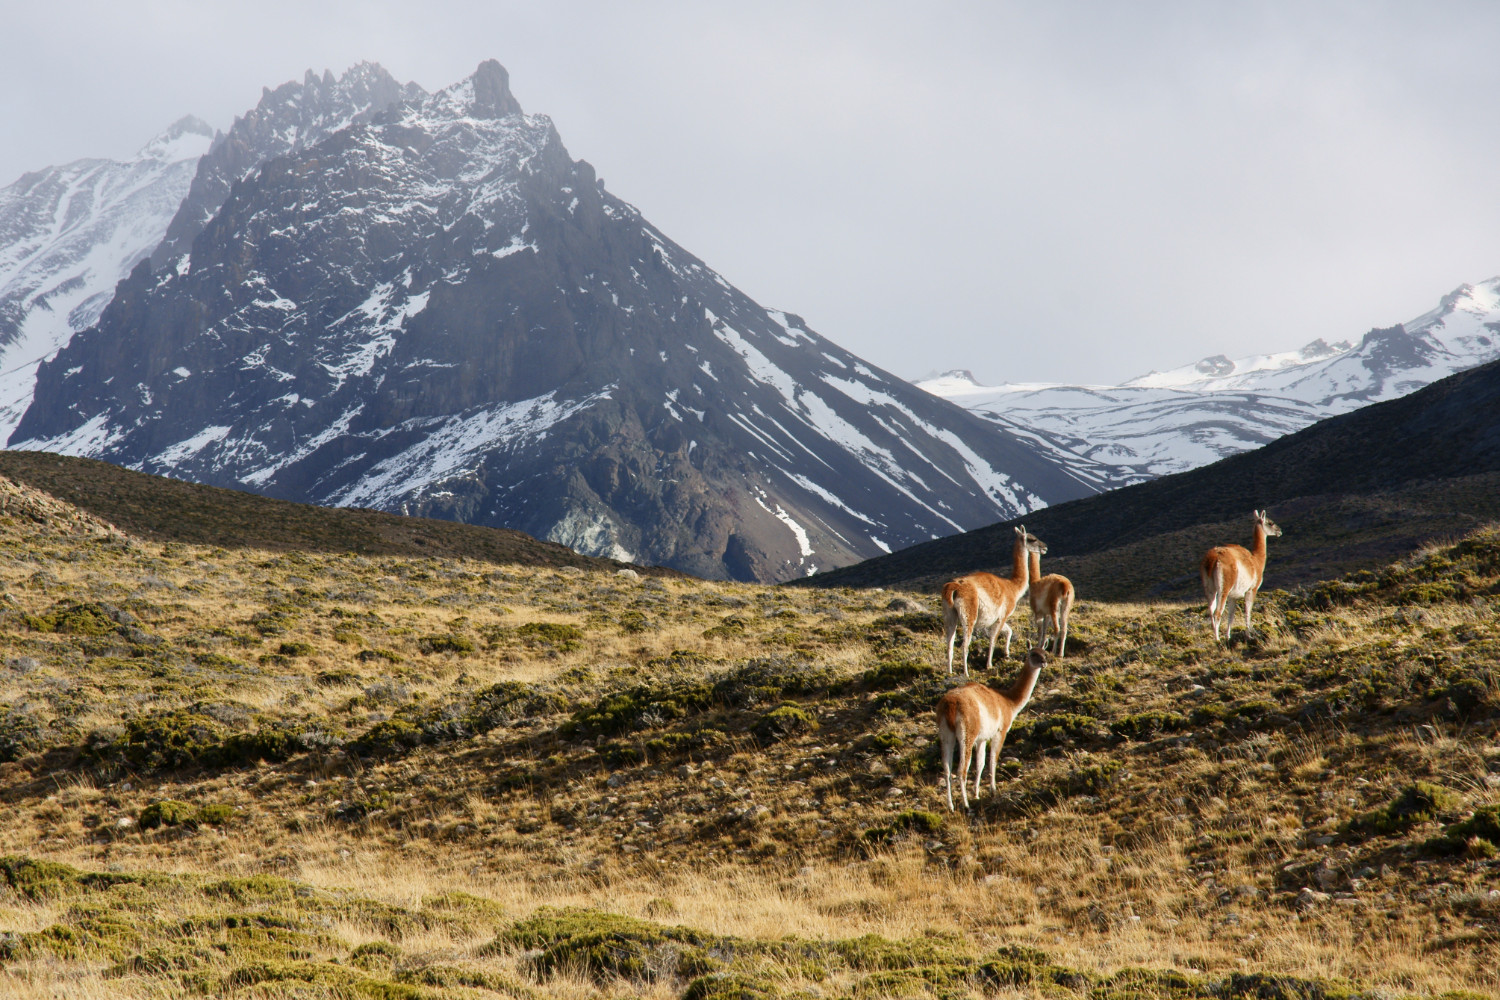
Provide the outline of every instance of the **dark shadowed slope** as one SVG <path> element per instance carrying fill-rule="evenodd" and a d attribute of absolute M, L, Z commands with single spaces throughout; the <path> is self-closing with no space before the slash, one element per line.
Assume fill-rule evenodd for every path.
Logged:
<path fill-rule="evenodd" d="M 43 491 L 111 523 L 131 535 L 154 540 L 218 546 L 406 556 L 465 557 L 495 562 L 539 566 L 574 566 L 596 570 L 625 567 L 624 563 L 584 556 L 558 544 L 542 541 L 520 532 L 360 509 L 325 508 L 136 472 L 96 460 L 25 451 L 0 451 L 0 475 Z M 637 571 L 651 575 L 681 575 L 674 571 L 636 566 Z"/>

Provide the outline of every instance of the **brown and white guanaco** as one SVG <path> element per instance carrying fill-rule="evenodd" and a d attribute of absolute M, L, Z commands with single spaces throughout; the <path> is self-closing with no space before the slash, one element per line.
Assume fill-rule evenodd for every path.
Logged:
<path fill-rule="evenodd" d="M 1233 609 L 1232 600 L 1243 597 L 1245 616 L 1245 631 L 1249 633 L 1253 602 L 1262 583 L 1267 556 L 1267 537 L 1281 537 L 1283 531 L 1269 519 L 1266 511 L 1258 510 L 1253 513 L 1255 526 L 1253 549 L 1248 550 L 1238 545 L 1219 546 L 1208 551 L 1201 560 L 1200 575 L 1208 605 L 1208 613 L 1214 629 L 1215 639 L 1219 641 L 1220 623 L 1224 621 L 1226 642 L 1232 632 Z M 1230 613 L 1225 617 L 1226 607 Z"/>
<path fill-rule="evenodd" d="M 1047 657 L 1041 649 L 1031 649 L 1027 655 L 1025 667 L 1014 683 L 1003 693 L 980 683 L 970 683 L 945 693 L 935 707 L 949 809 L 954 810 L 952 791 L 953 773 L 956 763 L 964 806 L 968 809 L 967 774 L 971 758 L 976 762 L 975 799 L 979 797 L 987 756 L 989 764 L 991 791 L 996 791 L 996 772 L 1001 748 L 1016 716 L 1029 701 Z"/>
<path fill-rule="evenodd" d="M 967 656 L 972 636 L 976 629 L 988 630 L 989 634 L 987 669 L 993 669 L 993 653 L 998 633 L 1004 632 L 1006 640 L 1003 657 L 1007 659 L 1013 630 L 1007 621 L 1028 589 L 1026 556 L 1028 545 L 1040 543 L 1026 533 L 1023 527 L 1017 527 L 1013 550 L 1013 568 L 1010 578 L 1002 578 L 989 573 L 977 572 L 950 581 L 942 587 L 944 631 L 948 655 L 948 674 L 953 674 L 955 636 L 961 627 L 963 634 L 962 658 L 965 676 L 969 675 Z"/>
<path fill-rule="evenodd" d="M 1037 648 L 1045 649 L 1049 623 L 1056 641 L 1056 652 L 1059 659 L 1064 658 L 1069 616 L 1075 597 L 1074 585 L 1066 577 L 1056 574 L 1041 575 L 1039 559 L 1047 550 L 1046 544 L 1037 540 L 1037 545 L 1028 549 L 1029 557 L 1029 595 Z"/>

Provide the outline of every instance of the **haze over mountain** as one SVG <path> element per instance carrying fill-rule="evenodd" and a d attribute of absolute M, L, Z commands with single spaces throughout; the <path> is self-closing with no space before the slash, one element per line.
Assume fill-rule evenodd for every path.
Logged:
<path fill-rule="evenodd" d="M 671 566 L 708 577 L 787 579 L 1092 492 L 1087 479 L 967 412 L 883 373 L 814 333 L 800 317 L 762 308 L 608 192 L 585 161 L 572 161 L 548 117 L 522 113 L 499 63 L 485 62 L 471 78 L 430 96 L 408 85 L 384 111 L 306 114 L 307 101 L 337 89 L 327 77 L 270 93 L 207 159 L 152 268 L 138 266 L 101 319 L 41 367 L 35 396 L 10 445 L 106 459 L 128 467 L 299 500 L 419 513 L 518 529 L 592 553 Z M 377 67 L 360 67 L 371 102 L 397 89 Z M 214 193 L 256 156 L 261 157 L 213 209 Z"/>
<path fill-rule="evenodd" d="M 1074 454 L 1081 459 L 1077 467 L 1106 489 L 1190 469 L 1260 446 L 1324 418 L 1406 394 L 1455 373 L 1500 357 L 1500 276 L 1449 292 L 1433 310 L 1407 323 L 1368 332 L 1358 343 L 1317 340 L 1296 351 L 1258 355 L 1233 361 L 1221 355 L 1165 372 L 1152 372 L 1113 386 L 1011 383 L 993 387 L 981 386 L 966 371 L 951 372 L 918 382 L 921 388 L 962 405 L 1006 431 L 1033 435 L 1038 445 L 1065 462 Z"/>

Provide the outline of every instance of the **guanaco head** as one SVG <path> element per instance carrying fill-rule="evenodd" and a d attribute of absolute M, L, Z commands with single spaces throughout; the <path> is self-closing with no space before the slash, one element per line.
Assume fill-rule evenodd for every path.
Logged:
<path fill-rule="evenodd" d="M 1033 552 L 1039 555 L 1046 554 L 1047 550 L 1046 544 L 1034 535 L 1030 535 L 1023 525 L 1015 529 L 1016 533 L 1021 540 L 1027 552 Z"/>
<path fill-rule="evenodd" d="M 1048 658 L 1048 654 L 1039 648 L 1032 648 L 1028 653 L 1027 660 L 1028 666 L 1037 670 L 1046 665 Z"/>
<path fill-rule="evenodd" d="M 1254 512 L 1254 518 L 1257 524 L 1264 528 L 1265 532 L 1268 537 L 1278 537 L 1282 536 L 1282 529 L 1269 519 L 1267 510 L 1258 510 Z"/>

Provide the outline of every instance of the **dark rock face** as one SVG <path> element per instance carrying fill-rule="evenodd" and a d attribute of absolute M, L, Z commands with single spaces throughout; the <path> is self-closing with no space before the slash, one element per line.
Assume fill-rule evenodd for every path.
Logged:
<path fill-rule="evenodd" d="M 152 254 L 152 266 L 157 269 L 189 252 L 194 238 L 222 205 L 232 185 L 263 161 L 314 145 L 337 130 L 402 101 L 423 99 L 425 92 L 414 83 L 401 84 L 378 64 L 360 63 L 336 79 L 327 70 L 321 78 L 308 70 L 302 83 L 288 82 L 273 90 L 266 88 L 258 105 L 234 122 L 228 133 L 220 135 L 200 162 L 188 194 L 178 209 L 161 244 Z"/>
<path fill-rule="evenodd" d="M 1090 493 L 1093 489 L 1019 439 L 872 367 L 808 329 L 800 318 L 760 307 L 606 191 L 588 163 L 571 160 L 547 117 L 522 114 L 499 64 L 487 63 L 461 84 L 354 122 L 313 146 L 266 161 L 237 184 L 171 267 L 138 267 L 100 320 L 41 370 L 36 399 L 11 440 L 17 446 L 97 457 L 138 469 L 291 499 L 374 508 L 515 528 L 594 554 L 666 565 L 709 578 L 785 580 Z"/>

